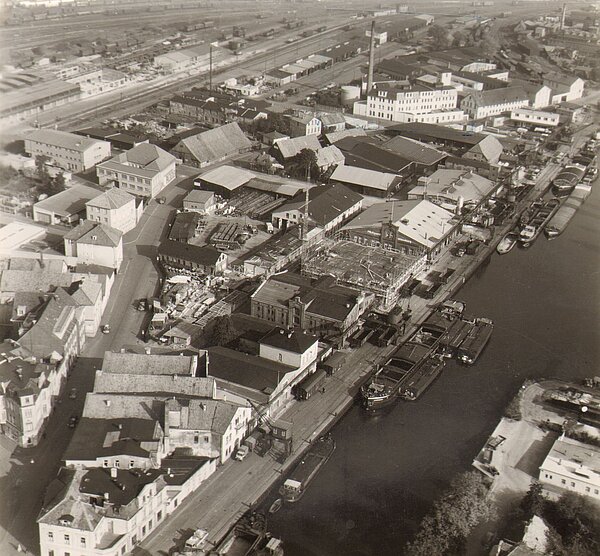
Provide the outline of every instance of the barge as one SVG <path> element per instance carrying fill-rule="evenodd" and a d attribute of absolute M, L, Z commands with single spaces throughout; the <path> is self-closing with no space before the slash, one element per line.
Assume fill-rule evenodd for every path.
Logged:
<path fill-rule="evenodd" d="M 552 217 L 554 216 L 559 209 L 561 200 L 554 198 L 546 202 L 540 207 L 536 211 L 532 216 L 527 224 L 521 232 L 518 239 L 523 247 L 529 247 L 539 236 Z"/>
<path fill-rule="evenodd" d="M 403 399 L 411 401 L 418 399 L 440 374 L 445 365 L 444 357 L 438 355 L 432 355 L 425 360 L 414 369 L 402 383 L 400 387 L 400 395 Z"/>
<path fill-rule="evenodd" d="M 485 318 L 480 318 L 475 320 L 474 325 L 462 342 L 458 348 L 456 354 L 457 359 L 464 364 L 469 365 L 474 364 L 483 351 L 490 339 L 493 331 L 493 322 Z"/>
<path fill-rule="evenodd" d="M 497 244 L 496 250 L 498 254 L 505 254 L 511 251 L 514 246 L 516 245 L 518 236 L 514 232 L 510 232 Z"/>
<path fill-rule="evenodd" d="M 397 349 L 387 360 L 384 365 L 380 368 L 368 383 L 361 388 L 362 404 L 365 409 L 369 411 L 380 409 L 389 405 L 395 401 L 399 395 L 404 380 L 408 378 L 417 365 L 429 356 L 433 350 L 430 346 L 412 341 L 408 341 Z"/>
<path fill-rule="evenodd" d="M 591 186 L 581 184 L 576 186 L 565 202 L 557 211 L 549 221 L 544 231 L 546 236 L 550 239 L 554 238 L 563 233 L 571 220 L 584 202 L 591 193 Z"/>
<path fill-rule="evenodd" d="M 294 467 L 289 477 L 280 488 L 279 492 L 285 502 L 296 502 L 302 497 L 306 489 L 318 471 L 329 459 L 335 449 L 335 442 L 332 436 L 329 434 L 316 439 L 307 453 L 303 455 L 301 461 Z"/>

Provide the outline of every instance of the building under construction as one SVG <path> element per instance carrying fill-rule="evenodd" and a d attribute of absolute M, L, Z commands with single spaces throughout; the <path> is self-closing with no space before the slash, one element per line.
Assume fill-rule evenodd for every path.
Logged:
<path fill-rule="evenodd" d="M 338 284 L 376 295 L 381 310 L 388 311 L 398 302 L 400 288 L 422 270 L 426 264 L 426 257 L 407 255 L 398 251 L 363 245 L 349 241 L 334 239 L 324 239 L 319 243 L 307 248 L 302 258 L 302 274 L 312 278 L 328 275 L 335 277 Z"/>

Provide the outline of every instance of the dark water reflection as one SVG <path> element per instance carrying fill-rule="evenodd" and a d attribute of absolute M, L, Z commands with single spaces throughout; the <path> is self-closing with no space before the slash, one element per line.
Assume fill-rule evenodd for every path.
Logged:
<path fill-rule="evenodd" d="M 432 502 L 455 474 L 466 469 L 497 422 L 503 409 L 525 379 L 532 377 L 555 377 L 577 379 L 598 374 L 600 359 L 599 325 L 600 289 L 600 188 L 599 184 L 562 236 L 550 242 L 543 235 L 529 250 L 516 249 L 501 257 L 496 255 L 473 276 L 457 296 L 467 302 L 469 313 L 492 318 L 496 324 L 492 340 L 476 365 L 469 368 L 449 363 L 441 377 L 420 400 L 414 403 L 399 403 L 380 416 L 369 416 L 355 406 L 333 430 L 338 448 L 326 466 L 320 471 L 299 503 L 286 506 L 269 520 L 269 529 L 285 541 L 286 556 L 398 555 Z"/>

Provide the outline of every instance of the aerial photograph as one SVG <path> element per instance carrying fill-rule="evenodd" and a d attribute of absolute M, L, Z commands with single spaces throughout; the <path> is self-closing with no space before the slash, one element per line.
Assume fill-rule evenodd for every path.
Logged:
<path fill-rule="evenodd" d="M 600 0 L 94 0 L 0 0 L 0 556 L 599 556 L 600 545 Z"/>

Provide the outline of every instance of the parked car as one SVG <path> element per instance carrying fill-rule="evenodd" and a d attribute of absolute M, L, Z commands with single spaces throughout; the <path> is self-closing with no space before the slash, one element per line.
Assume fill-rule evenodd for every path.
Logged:
<path fill-rule="evenodd" d="M 110 332 L 110 325 L 108 324 L 106 324 L 102 326 L 101 330 L 103 334 L 109 334 Z"/>
<path fill-rule="evenodd" d="M 70 391 L 69 396 L 70 399 L 76 399 L 77 397 L 77 390 L 76 388 L 72 388 Z"/>
<path fill-rule="evenodd" d="M 249 453 L 249 447 L 245 445 L 241 445 L 237 450 L 234 455 L 234 459 L 238 460 L 239 461 L 243 461 Z"/>
<path fill-rule="evenodd" d="M 75 428 L 75 427 L 77 424 L 79 419 L 77 415 L 71 415 L 69 419 L 68 426 L 70 428 Z"/>

